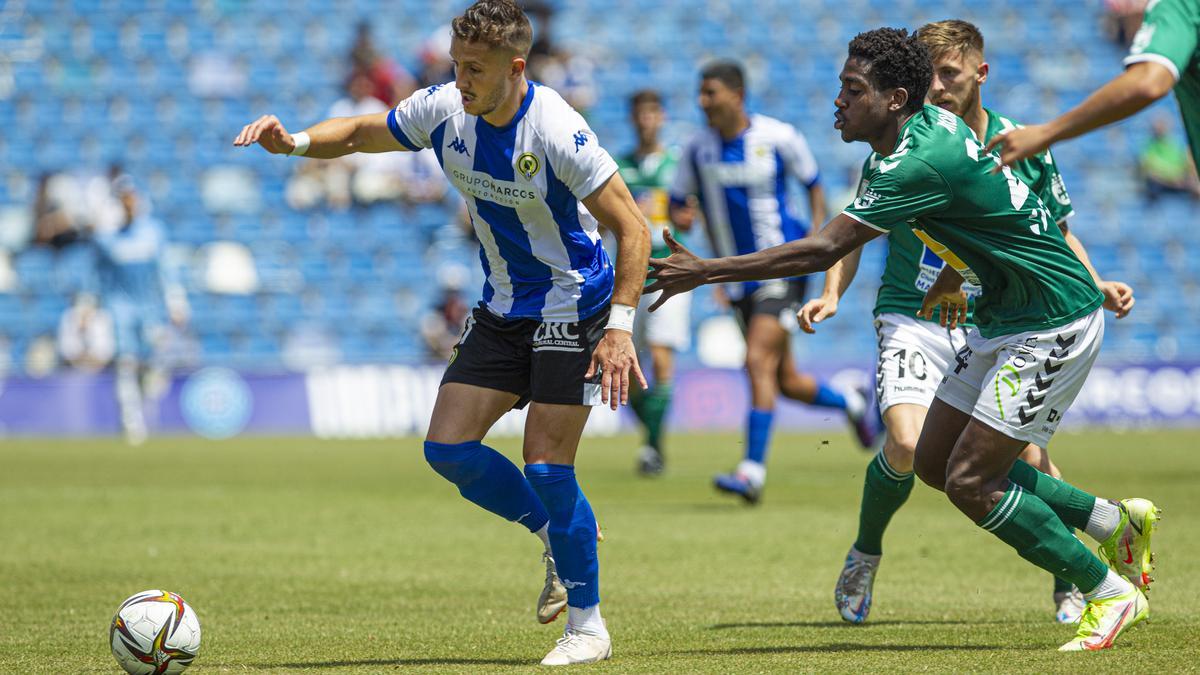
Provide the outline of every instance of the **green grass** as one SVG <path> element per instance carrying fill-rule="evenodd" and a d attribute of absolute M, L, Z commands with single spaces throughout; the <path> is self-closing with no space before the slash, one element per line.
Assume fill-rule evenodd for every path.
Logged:
<path fill-rule="evenodd" d="M 538 544 L 531 535 L 466 503 L 422 462 L 419 441 L 355 442 L 274 439 L 216 443 L 159 439 L 138 450 L 108 441 L 3 442 L 0 456 L 0 673 L 118 672 L 106 643 L 109 618 L 122 598 L 149 587 L 179 592 L 196 608 L 203 626 L 203 647 L 191 672 L 531 671 L 563 627 L 536 625 L 532 608 L 542 581 Z M 844 626 L 832 606 L 832 587 L 855 528 L 862 475 L 868 458 L 838 434 L 825 443 L 816 435 L 776 437 L 769 490 L 761 507 L 751 510 L 713 493 L 710 474 L 731 467 L 740 449 L 735 435 L 672 437 L 669 475 L 648 481 L 632 476 L 634 438 L 584 441 L 579 472 L 608 540 L 601 545 L 603 606 L 614 640 L 614 660 L 593 670 L 632 672 L 1066 671 L 1181 672 L 1200 665 L 1199 527 L 1200 433 L 1061 434 L 1053 453 L 1071 480 L 1105 496 L 1147 495 L 1167 511 L 1156 541 L 1159 562 L 1151 622 L 1134 629 L 1106 654 L 1059 654 L 1055 650 L 1072 632 L 1051 622 L 1051 579 L 957 513 L 940 494 L 919 486 L 889 532 L 870 625 Z M 498 448 L 515 455 L 516 441 L 501 441 Z"/>

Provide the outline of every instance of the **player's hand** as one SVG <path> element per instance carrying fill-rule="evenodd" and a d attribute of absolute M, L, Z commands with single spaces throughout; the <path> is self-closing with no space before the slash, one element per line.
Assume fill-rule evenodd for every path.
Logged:
<path fill-rule="evenodd" d="M 673 238 L 668 230 L 664 228 L 663 237 L 672 254 L 666 258 L 651 258 L 649 262 L 650 270 L 646 279 L 653 281 L 643 290 L 643 294 L 650 294 L 659 291 L 663 292 L 651 306 L 648 311 L 654 311 L 671 297 L 691 290 L 705 282 L 704 261 L 692 253 Z"/>
<path fill-rule="evenodd" d="M 1049 133 L 1044 125 L 1032 125 L 1013 129 L 995 136 L 986 146 L 985 150 L 989 153 L 998 148 L 1002 166 L 1010 166 L 1016 162 L 1026 159 L 1045 151 L 1050 145 L 1052 140 Z M 998 166 L 992 173 L 1000 171 Z"/>
<path fill-rule="evenodd" d="M 1114 313 L 1117 319 L 1122 319 L 1129 314 L 1136 302 L 1133 293 L 1133 289 L 1125 283 L 1117 281 L 1104 281 L 1098 285 L 1105 297 L 1103 308 Z"/>
<path fill-rule="evenodd" d="M 598 370 L 601 374 L 601 399 L 615 411 L 620 405 L 627 405 L 631 372 L 635 375 L 639 384 L 644 388 L 648 386 L 640 367 L 632 339 L 632 333 L 618 329 L 607 329 L 603 337 L 592 352 L 591 361 L 584 379 L 592 379 Z"/>
<path fill-rule="evenodd" d="M 833 297 L 822 296 L 808 301 L 797 313 L 799 324 L 803 331 L 810 334 L 816 334 L 814 324 L 818 323 L 837 314 L 838 306 L 838 300 Z"/>
<path fill-rule="evenodd" d="M 941 311 L 939 321 L 940 325 L 952 329 L 957 328 L 960 323 L 965 323 L 967 319 L 968 307 L 968 298 L 962 287 L 963 279 L 958 273 L 945 273 L 945 269 L 951 269 L 947 265 L 927 292 L 923 300 L 921 309 L 916 314 L 927 320 L 932 320 L 933 312 L 940 307 Z"/>
<path fill-rule="evenodd" d="M 292 135 L 288 133 L 280 121 L 273 115 L 265 115 L 245 126 L 233 142 L 233 146 L 242 147 L 249 146 L 257 143 L 269 152 L 275 154 L 290 154 L 296 147 Z"/>

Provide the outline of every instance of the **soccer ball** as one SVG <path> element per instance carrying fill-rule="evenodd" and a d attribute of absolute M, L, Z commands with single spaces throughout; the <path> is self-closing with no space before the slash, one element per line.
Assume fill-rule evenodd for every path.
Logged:
<path fill-rule="evenodd" d="M 113 655 L 121 667 L 132 675 L 174 675 L 186 669 L 197 655 L 201 639 L 201 630 L 198 618 L 193 609 L 177 594 L 160 590 L 147 590 L 131 596 L 122 603 L 113 618 L 110 628 L 110 643 Z"/>

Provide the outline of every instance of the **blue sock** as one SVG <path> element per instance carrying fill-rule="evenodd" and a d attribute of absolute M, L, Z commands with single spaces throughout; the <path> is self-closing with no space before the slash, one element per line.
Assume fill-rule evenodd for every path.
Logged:
<path fill-rule="evenodd" d="M 590 505 L 577 484 L 574 466 L 555 464 L 531 464 L 525 466 L 525 475 L 549 513 L 549 538 L 558 573 L 567 590 L 569 607 L 586 608 L 599 604 L 599 588 L 596 521 Z"/>
<path fill-rule="evenodd" d="M 764 410 L 751 409 L 748 417 L 747 428 L 747 442 L 745 459 L 760 463 L 765 463 L 769 445 L 771 428 L 773 420 L 773 410 Z"/>
<path fill-rule="evenodd" d="M 824 383 L 818 383 L 818 389 L 815 397 L 811 405 L 819 407 L 835 408 L 844 410 L 847 406 L 844 396 Z"/>
<path fill-rule="evenodd" d="M 510 521 L 520 523 L 536 534 L 549 520 L 546 509 L 519 469 L 503 455 L 477 441 L 455 444 L 443 444 L 426 441 L 424 445 L 426 459 L 435 471 L 457 486 L 461 495 L 477 505 Z"/>

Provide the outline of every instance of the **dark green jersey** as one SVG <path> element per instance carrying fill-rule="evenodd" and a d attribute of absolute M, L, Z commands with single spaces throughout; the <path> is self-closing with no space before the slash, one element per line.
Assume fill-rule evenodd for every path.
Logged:
<path fill-rule="evenodd" d="M 1152 61 L 1167 67 L 1175 77 L 1176 83 L 1174 88 L 1194 157 L 1200 158 L 1200 51 L 1197 47 L 1200 40 L 1200 0 L 1150 0 L 1146 7 L 1143 22 L 1132 43 L 1129 54 L 1124 61 L 1126 66 L 1139 62 Z"/>
<path fill-rule="evenodd" d="M 867 176 L 864 191 L 843 213 L 883 232 L 908 229 L 932 253 L 961 273 L 967 282 L 982 288 L 975 302 L 975 321 L 984 337 L 1056 328 L 1088 314 L 1101 305 L 1103 298 L 1085 267 L 1067 245 L 1058 226 L 1037 194 L 1008 168 L 992 173 L 999 164 L 997 155 L 985 153 L 979 140 L 963 121 L 949 112 L 927 104 L 904 124 L 893 153 L 878 160 Z"/>
<path fill-rule="evenodd" d="M 662 229 L 671 225 L 668 213 L 668 193 L 679 159 L 678 151 L 670 149 L 640 157 L 631 152 L 616 158 L 621 177 L 628 186 L 646 218 L 652 237 L 652 257 L 667 257 L 670 253 L 662 236 Z M 679 239 L 678 235 L 672 227 L 672 235 Z"/>
<path fill-rule="evenodd" d="M 935 254 L 906 226 L 899 226 L 890 233 L 888 254 L 874 311 L 876 315 L 887 312 L 897 312 L 912 316 L 920 309 L 925 294 L 942 269 L 944 262 Z M 1017 163 L 1012 167 L 1012 171 L 1032 188 L 1041 199 L 1054 221 L 1060 224 L 1073 213 L 1071 202 L 1051 151 L 1043 153 Z M 998 134 L 1020 126 L 1016 122 L 986 108 L 987 122 L 984 144 Z M 880 160 L 878 153 L 872 153 L 863 164 L 859 195 L 866 189 L 867 179 Z M 974 299 L 980 292 L 979 287 L 969 284 L 965 289 L 971 299 L 970 304 L 973 313 Z M 933 320 L 939 320 L 939 314 L 935 313 Z"/>

